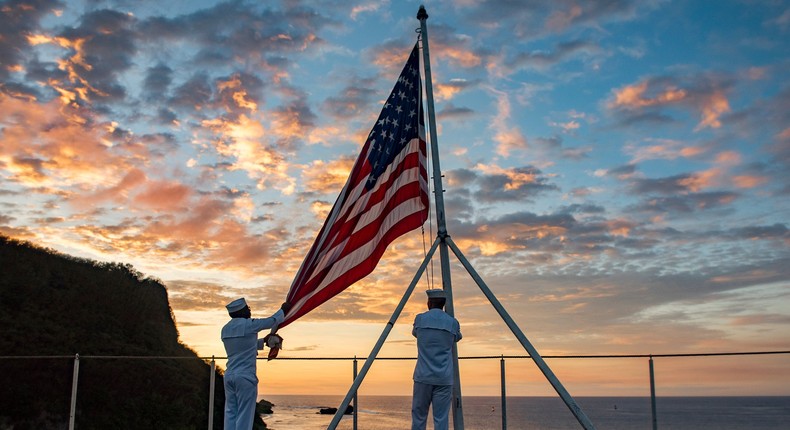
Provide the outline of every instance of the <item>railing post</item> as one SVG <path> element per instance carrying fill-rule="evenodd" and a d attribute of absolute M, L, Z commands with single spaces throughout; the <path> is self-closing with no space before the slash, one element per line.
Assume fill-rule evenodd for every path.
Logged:
<path fill-rule="evenodd" d="M 355 389 L 353 400 L 353 430 L 357 430 L 358 426 L 358 393 Z M 356 379 L 358 372 L 358 360 L 355 354 L 353 362 L 353 379 L 352 381 Z"/>
<path fill-rule="evenodd" d="M 502 425 L 502 429 L 505 430 L 507 429 L 507 425 L 506 388 L 505 365 L 504 355 L 503 354 L 500 362 L 501 382 L 501 405 Z"/>
<path fill-rule="evenodd" d="M 652 426 L 653 430 L 657 430 L 657 424 L 656 401 L 655 390 L 654 367 L 652 354 L 649 359 L 649 370 L 650 386 L 651 402 L 652 422 Z"/>
<path fill-rule="evenodd" d="M 216 365 L 214 356 L 212 354 L 212 358 L 210 364 L 210 376 L 209 399 L 208 422 L 208 430 L 213 430 L 214 408 L 215 386 L 215 373 Z"/>
<path fill-rule="evenodd" d="M 73 373 L 72 391 L 71 400 L 70 411 L 69 426 L 69 430 L 74 430 L 75 426 L 76 404 L 77 394 L 77 390 L 79 375 L 79 354 L 75 354 Z"/>

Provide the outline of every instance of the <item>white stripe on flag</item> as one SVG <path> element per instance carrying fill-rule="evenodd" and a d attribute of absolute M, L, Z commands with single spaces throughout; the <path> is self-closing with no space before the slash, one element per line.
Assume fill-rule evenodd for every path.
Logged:
<path fill-rule="evenodd" d="M 419 182 L 420 172 L 420 166 L 415 166 L 404 171 L 392 184 L 385 194 L 385 197 L 379 202 L 373 205 L 364 213 L 360 217 L 352 234 L 360 230 L 366 226 L 371 222 L 375 221 L 380 215 L 384 207 L 398 192 L 400 188 L 414 182 Z"/>
<path fill-rule="evenodd" d="M 311 295 L 316 293 L 324 288 L 333 281 L 358 265 L 369 257 L 375 249 L 384 235 L 403 218 L 423 209 L 422 203 L 420 197 L 416 197 L 405 201 L 389 213 L 382 224 L 382 227 L 372 239 L 364 245 L 336 262 L 334 264 L 321 283 L 314 291 Z"/>
<path fill-rule="evenodd" d="M 393 160 L 378 179 L 374 188 L 366 193 L 373 194 L 382 186 L 386 184 L 394 169 L 396 169 L 410 153 L 416 152 L 420 152 L 419 139 L 411 139 L 410 141 Z M 357 185 L 350 196 L 347 198 L 346 202 L 354 202 L 353 211 L 347 216 L 350 218 L 356 216 L 367 204 L 369 197 L 359 200 L 359 196 L 365 192 L 366 181 L 362 180 Z M 341 210 L 340 217 L 344 216 L 345 210 Z"/>
<path fill-rule="evenodd" d="M 355 228 L 350 237 L 366 226 L 371 222 L 376 220 L 381 216 L 383 208 L 397 195 L 399 188 L 413 182 L 419 182 L 421 177 L 420 167 L 416 166 L 405 171 L 395 180 L 387 191 L 384 199 L 380 202 L 374 205 L 361 216 Z M 308 282 L 311 280 L 325 268 L 337 259 L 337 255 L 342 251 L 349 238 L 347 238 L 328 251 L 324 257 L 314 266 L 313 275 Z M 421 209 L 423 207 L 421 203 L 417 206 Z M 387 226 L 386 230 L 391 228 Z M 395 207 L 391 213 L 394 212 Z"/>

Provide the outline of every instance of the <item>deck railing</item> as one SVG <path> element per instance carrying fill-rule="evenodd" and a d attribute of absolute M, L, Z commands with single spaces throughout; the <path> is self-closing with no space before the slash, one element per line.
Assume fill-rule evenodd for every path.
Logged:
<path fill-rule="evenodd" d="M 208 421 L 207 426 L 209 430 L 213 429 L 214 394 L 215 390 L 216 361 L 228 359 L 222 356 L 202 357 L 162 356 L 132 356 L 84 355 L 77 354 L 73 355 L 43 356 L 0 356 L 0 360 L 41 359 L 74 359 L 72 380 L 69 422 L 69 430 L 74 430 L 78 395 L 77 389 L 80 369 L 80 360 L 84 359 L 113 360 L 159 360 L 163 359 L 182 360 L 193 360 L 198 359 L 208 363 L 211 369 L 208 405 Z M 572 355 L 543 355 L 543 359 L 626 359 L 647 358 L 651 400 L 652 428 L 657 430 L 657 419 L 654 370 L 653 362 L 654 358 L 707 357 L 769 355 L 790 354 L 790 350 L 783 351 L 725 352 L 703 353 L 643 354 Z M 531 359 L 530 355 L 486 355 L 459 357 L 459 360 L 500 360 L 501 396 L 501 421 L 503 430 L 507 430 L 507 403 L 505 370 L 506 366 L 506 360 L 514 360 Z M 358 368 L 358 357 L 279 357 L 274 360 L 281 361 L 352 361 L 352 377 L 356 379 Z M 377 357 L 376 360 L 387 361 L 401 361 L 416 360 L 416 357 Z M 357 404 L 356 394 L 353 403 L 353 429 L 356 430 L 358 425 Z M 258 360 L 265 360 L 265 357 L 258 357 Z"/>

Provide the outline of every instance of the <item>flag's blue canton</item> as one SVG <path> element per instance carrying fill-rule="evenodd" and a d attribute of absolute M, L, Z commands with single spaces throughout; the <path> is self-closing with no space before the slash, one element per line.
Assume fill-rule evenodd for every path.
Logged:
<path fill-rule="evenodd" d="M 419 135 L 419 124 L 423 123 L 420 100 L 421 94 L 418 48 L 416 44 L 389 98 L 385 103 L 381 113 L 369 136 L 370 144 L 368 159 L 372 170 L 365 185 L 368 190 L 372 189 L 387 167 L 402 150 L 408 142 Z"/>

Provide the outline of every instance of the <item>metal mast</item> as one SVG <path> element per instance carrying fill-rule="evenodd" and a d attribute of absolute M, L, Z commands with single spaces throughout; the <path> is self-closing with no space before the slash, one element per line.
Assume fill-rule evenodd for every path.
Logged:
<path fill-rule="evenodd" d="M 446 304 L 446 311 L 449 315 L 454 316 L 454 311 L 448 247 L 446 240 L 449 236 L 447 232 L 444 206 L 442 178 L 439 156 L 431 73 L 428 35 L 426 22 L 428 15 L 423 5 L 419 7 L 417 18 L 420 22 L 420 40 L 422 41 L 424 74 L 425 78 L 427 109 L 430 136 L 434 191 L 439 244 L 439 250 L 441 263 L 442 285 L 447 297 Z M 454 368 L 453 402 L 452 409 L 454 430 L 460 430 L 464 428 L 461 390 L 458 361 L 457 347 L 454 343 L 452 351 Z"/>
<path fill-rule="evenodd" d="M 427 105 L 431 148 L 435 202 L 438 230 L 436 239 L 379 338 L 333 418 L 327 429 L 334 430 L 342 419 L 344 412 L 354 396 L 389 334 L 437 248 L 440 252 L 442 277 L 442 284 L 447 296 L 446 311 L 454 316 L 449 258 L 450 248 L 527 352 L 585 430 L 595 430 L 594 426 L 578 405 L 567 391 L 482 279 L 447 233 L 439 157 L 431 74 L 428 38 L 426 23 L 428 16 L 424 6 L 420 6 L 417 17 L 421 24 L 420 33 L 422 43 Z M 455 430 L 463 430 L 464 426 L 459 373 L 457 348 L 454 344 L 452 352 L 454 364 L 453 421 Z"/>

